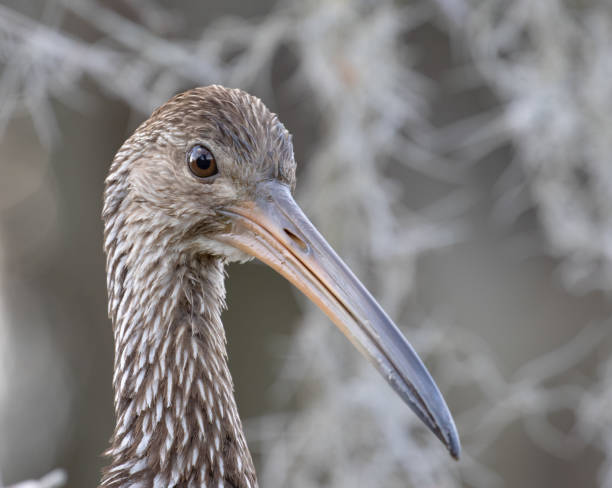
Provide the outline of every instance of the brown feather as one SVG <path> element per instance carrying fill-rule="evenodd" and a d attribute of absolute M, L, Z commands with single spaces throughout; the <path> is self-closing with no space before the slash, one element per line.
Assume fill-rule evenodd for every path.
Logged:
<path fill-rule="evenodd" d="M 215 209 L 250 197 L 257 181 L 274 178 L 295 187 L 295 165 L 290 135 L 276 117 L 258 99 L 238 90 L 212 86 L 194 89 L 176 96 L 154 112 L 118 150 L 106 181 L 103 212 L 109 308 L 115 339 L 114 378 L 116 425 L 107 454 L 112 462 L 104 471 L 101 487 L 257 487 L 257 481 L 233 395 L 233 384 L 227 364 L 226 341 L 220 315 L 225 305 L 224 266 L 227 261 L 249 259 L 241 252 L 213 244 L 210 238 L 224 226 Z M 213 152 L 223 172 L 213 184 L 205 184 L 190 176 L 185 155 L 194 144 L 203 144 Z"/>

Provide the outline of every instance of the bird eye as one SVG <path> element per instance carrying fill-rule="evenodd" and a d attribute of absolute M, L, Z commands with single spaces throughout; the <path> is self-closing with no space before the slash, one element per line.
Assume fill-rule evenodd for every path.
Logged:
<path fill-rule="evenodd" d="M 188 164 L 191 171 L 197 178 L 208 178 L 218 173 L 216 161 L 210 150 L 201 145 L 196 145 L 188 152 Z"/>

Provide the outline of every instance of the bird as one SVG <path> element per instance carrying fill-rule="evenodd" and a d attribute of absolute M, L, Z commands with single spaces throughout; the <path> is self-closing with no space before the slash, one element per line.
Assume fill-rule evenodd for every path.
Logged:
<path fill-rule="evenodd" d="M 258 481 L 237 408 L 233 384 L 227 361 L 226 339 L 221 317 L 225 304 L 225 264 L 258 258 L 296 286 L 331 319 L 457 460 L 460 453 L 459 437 L 452 416 L 431 375 L 401 332 L 307 218 L 293 198 L 296 182 L 296 165 L 291 134 L 260 99 L 241 90 L 213 85 L 191 89 L 175 96 L 154 111 L 121 146 L 113 160 L 105 182 L 102 213 L 109 313 L 114 339 L 113 375 L 115 426 L 106 455 L 110 461 L 102 473 L 100 488 L 223 487 L 256 488 Z"/>

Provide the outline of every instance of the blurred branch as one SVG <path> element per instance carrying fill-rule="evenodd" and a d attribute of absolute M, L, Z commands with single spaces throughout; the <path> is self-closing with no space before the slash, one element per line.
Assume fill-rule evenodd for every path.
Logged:
<path fill-rule="evenodd" d="M 40 479 L 38 480 L 29 480 L 5 487 L 8 488 L 59 488 L 65 485 L 67 478 L 66 474 L 63 470 L 57 469 L 52 471 Z M 0 488 L 4 487 L 3 486 L 0 479 Z"/>

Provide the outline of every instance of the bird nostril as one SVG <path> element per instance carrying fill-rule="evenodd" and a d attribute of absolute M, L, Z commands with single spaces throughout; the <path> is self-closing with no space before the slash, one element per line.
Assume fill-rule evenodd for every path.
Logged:
<path fill-rule="evenodd" d="M 307 244 L 301 239 L 296 235 L 288 229 L 284 228 L 283 230 L 292 241 L 304 252 L 308 252 L 309 248 Z"/>

